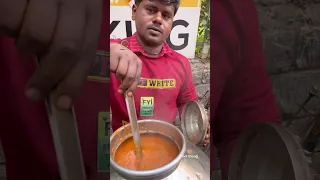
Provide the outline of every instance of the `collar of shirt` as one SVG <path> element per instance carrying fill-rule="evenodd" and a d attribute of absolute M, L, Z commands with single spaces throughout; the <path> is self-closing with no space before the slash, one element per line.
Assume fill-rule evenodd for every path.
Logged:
<path fill-rule="evenodd" d="M 167 54 L 171 54 L 173 50 L 172 50 L 165 41 L 163 44 L 163 46 L 161 51 L 159 55 L 155 57 L 145 52 L 142 47 L 138 42 L 136 38 L 136 33 L 135 33 L 130 37 L 126 38 L 126 40 L 122 41 L 121 44 L 126 47 L 130 46 L 129 47 L 131 51 L 136 53 L 138 52 L 145 56 L 149 58 L 159 58 Z"/>

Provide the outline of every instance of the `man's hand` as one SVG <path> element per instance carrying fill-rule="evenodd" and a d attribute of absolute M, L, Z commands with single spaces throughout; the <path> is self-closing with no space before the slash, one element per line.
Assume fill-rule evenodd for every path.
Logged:
<path fill-rule="evenodd" d="M 0 34 L 15 38 L 19 50 L 39 56 L 39 67 L 30 79 L 26 91 L 26 96 L 33 100 L 39 100 L 45 98 L 53 89 L 55 96 L 54 100 L 56 105 L 59 109 L 69 109 L 80 89 L 94 61 L 99 38 L 100 27 L 102 16 L 102 0 L 0 0 Z"/>
<path fill-rule="evenodd" d="M 127 92 L 130 97 L 135 90 L 138 84 L 142 69 L 142 63 L 141 61 L 136 54 L 135 54 L 130 50 L 119 44 L 115 44 L 110 44 L 110 68 L 111 72 L 115 73 L 117 78 L 121 80 L 122 80 L 122 82 L 119 88 L 119 93 Z"/>
<path fill-rule="evenodd" d="M 210 143 L 210 123 L 209 123 L 206 134 L 205 138 L 203 142 L 204 146 L 205 146 Z"/>

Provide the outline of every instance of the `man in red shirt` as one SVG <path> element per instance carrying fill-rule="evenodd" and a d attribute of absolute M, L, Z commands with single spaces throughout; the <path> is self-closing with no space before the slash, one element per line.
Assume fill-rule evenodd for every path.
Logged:
<path fill-rule="evenodd" d="M 198 100 L 192 78 L 191 67 L 187 58 L 172 50 L 165 42 L 171 31 L 173 20 L 179 6 L 179 0 L 168 0 L 164 2 L 160 1 L 136 0 L 132 10 L 132 18 L 136 23 L 137 32 L 133 36 L 123 39 L 110 40 L 110 49 L 111 53 L 110 62 L 110 69 L 116 74 L 111 74 L 110 81 L 111 79 L 110 88 L 111 94 L 110 98 L 112 114 L 112 127 L 114 131 L 129 121 L 124 97 L 120 79 L 139 86 L 134 93 L 138 119 L 154 119 L 163 120 L 168 122 L 174 124 L 178 108 L 180 113 L 185 103 L 190 100 Z M 208 134 L 205 144 L 210 139 Z M 138 68 L 142 63 L 142 70 Z"/>
<path fill-rule="evenodd" d="M 21 0 L 17 1 L 7 0 L 1 0 L 0 5 L 0 80 L 1 84 L 0 93 L 0 137 L 6 159 L 7 180 L 61 180 L 60 176 L 49 123 L 45 108 L 44 101 L 30 101 L 27 97 L 31 99 L 40 99 L 48 94 L 52 87 L 56 87 L 55 92 L 60 95 L 55 104 L 61 109 L 69 109 L 77 94 L 79 94 L 79 98 L 75 103 L 75 110 L 85 166 L 88 180 L 109 179 L 109 173 L 98 173 L 97 160 L 97 146 L 98 115 L 109 110 L 109 68 L 107 67 L 109 46 L 109 1 L 93 0 L 44 0 L 40 1 L 32 0 Z M 36 72 L 37 64 L 32 54 L 43 54 L 40 59 L 40 66 Z M 22 50 L 31 53 L 30 55 L 17 51 L 16 45 Z M 100 41 L 98 36 L 101 28 Z M 29 90 L 25 91 L 26 84 Z M 89 70 L 90 76 L 86 77 Z M 84 84 L 80 92 L 80 86 Z M 102 26 L 100 26 L 102 18 Z"/>
<path fill-rule="evenodd" d="M 237 137 L 250 125 L 256 122 L 280 122 L 279 114 L 266 70 L 261 40 L 259 33 L 259 26 L 256 11 L 253 0 L 244 0 L 240 1 L 228 0 L 216 0 L 210 1 L 212 9 L 211 10 L 211 51 L 211 90 L 211 110 L 212 140 L 215 145 L 220 151 L 222 175 L 222 180 L 227 180 L 228 169 L 231 155 Z"/>

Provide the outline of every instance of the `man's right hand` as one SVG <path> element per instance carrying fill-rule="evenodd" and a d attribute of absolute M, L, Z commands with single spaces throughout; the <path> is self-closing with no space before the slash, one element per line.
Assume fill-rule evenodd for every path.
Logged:
<path fill-rule="evenodd" d="M 142 63 L 139 57 L 134 53 L 130 50 L 123 46 L 119 44 L 113 43 L 115 44 L 110 44 L 110 68 L 111 72 L 115 73 L 117 78 L 121 80 L 122 80 L 122 82 L 119 88 L 119 93 L 127 92 L 127 93 L 130 97 L 135 90 L 139 82 L 140 77 L 142 69 Z"/>
<path fill-rule="evenodd" d="M 55 96 L 53 100 L 57 107 L 63 110 L 70 109 L 84 82 L 95 60 L 95 55 L 98 45 L 102 16 L 102 0 L 0 0 L 0 34 L 14 38 L 16 41 L 16 45 L 19 50 L 35 55 L 39 58 L 39 66 L 37 70 L 30 78 L 26 88 L 26 95 L 29 99 L 36 100 L 40 100 L 49 95 L 52 91 Z"/>

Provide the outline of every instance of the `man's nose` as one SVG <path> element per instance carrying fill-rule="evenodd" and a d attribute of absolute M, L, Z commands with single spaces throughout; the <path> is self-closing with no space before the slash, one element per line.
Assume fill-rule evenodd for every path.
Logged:
<path fill-rule="evenodd" d="M 161 12 L 157 12 L 154 17 L 154 22 L 159 24 L 160 25 L 161 25 L 163 20 L 162 13 Z"/>

